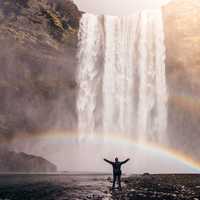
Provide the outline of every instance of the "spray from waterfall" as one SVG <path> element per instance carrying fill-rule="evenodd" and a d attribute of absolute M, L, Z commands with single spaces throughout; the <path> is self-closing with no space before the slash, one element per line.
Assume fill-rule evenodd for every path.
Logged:
<path fill-rule="evenodd" d="M 80 138 L 95 134 L 98 130 L 101 134 L 118 133 L 141 140 L 160 141 L 165 138 L 167 125 L 167 101 L 168 97 L 167 90 L 165 68 L 165 52 L 163 22 L 161 9 L 152 11 L 143 11 L 134 15 L 122 17 L 108 16 L 99 16 L 88 14 L 84 14 L 81 20 L 79 35 L 79 52 L 78 57 L 79 63 L 77 79 L 79 86 L 79 91 L 77 101 L 78 127 Z"/>

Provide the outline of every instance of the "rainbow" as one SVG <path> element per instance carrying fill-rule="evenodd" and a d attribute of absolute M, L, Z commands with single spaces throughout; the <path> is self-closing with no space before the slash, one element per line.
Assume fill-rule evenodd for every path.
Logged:
<path fill-rule="evenodd" d="M 99 143 L 104 142 L 110 144 L 116 144 L 120 145 L 124 144 L 127 146 L 133 146 L 133 145 L 143 150 L 155 152 L 156 154 L 164 156 L 175 160 L 191 168 L 196 172 L 200 173 L 200 162 L 185 154 L 172 148 L 170 148 L 166 146 L 148 142 L 141 142 L 135 141 L 131 138 L 122 136 L 122 134 L 110 134 L 110 133 L 106 135 L 106 136 L 102 134 L 97 134 L 93 135 L 91 139 L 93 139 L 94 143 Z M 70 132 L 52 131 L 46 134 L 43 134 L 36 136 L 33 138 L 27 135 L 27 134 L 20 137 L 21 138 L 13 139 L 16 140 L 30 139 L 45 140 L 51 140 L 70 141 L 78 141 L 79 137 L 77 133 L 75 132 Z"/>

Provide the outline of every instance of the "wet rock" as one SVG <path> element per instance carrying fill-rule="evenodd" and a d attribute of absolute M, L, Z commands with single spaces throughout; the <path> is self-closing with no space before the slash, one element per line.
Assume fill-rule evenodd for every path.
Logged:
<path fill-rule="evenodd" d="M 143 176 L 150 176 L 150 173 L 144 173 Z"/>
<path fill-rule="evenodd" d="M 106 179 L 110 182 L 113 180 L 111 179 L 113 178 L 109 177 Z"/>

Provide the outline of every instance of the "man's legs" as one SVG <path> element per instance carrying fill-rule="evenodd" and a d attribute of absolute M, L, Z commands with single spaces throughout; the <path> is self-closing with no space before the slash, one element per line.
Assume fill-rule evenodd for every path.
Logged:
<path fill-rule="evenodd" d="M 119 189 L 121 189 L 121 175 L 119 175 L 117 176 Z"/>
<path fill-rule="evenodd" d="M 113 174 L 113 184 L 112 189 L 116 188 L 115 187 L 116 180 L 116 176 L 117 175 Z"/>

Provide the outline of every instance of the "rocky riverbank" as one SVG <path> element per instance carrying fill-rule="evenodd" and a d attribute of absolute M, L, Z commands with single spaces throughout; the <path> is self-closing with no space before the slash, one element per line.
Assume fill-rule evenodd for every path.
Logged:
<path fill-rule="evenodd" d="M 127 178 L 123 178 L 123 186 L 122 190 L 111 190 L 111 180 L 108 176 L 102 175 L 70 175 L 66 174 L 58 175 L 12 175 L 0 176 L 0 199 L 19 200 L 25 199 L 28 200 L 78 200 L 196 200 L 200 199 L 200 175 L 169 175 L 135 175 Z"/>
<path fill-rule="evenodd" d="M 200 176 L 198 175 L 151 175 L 145 174 L 147 175 L 137 176 L 133 176 L 126 179 L 124 179 L 126 185 L 122 191 L 123 192 L 115 191 L 112 194 L 112 198 L 116 200 L 196 200 L 200 199 Z"/>

